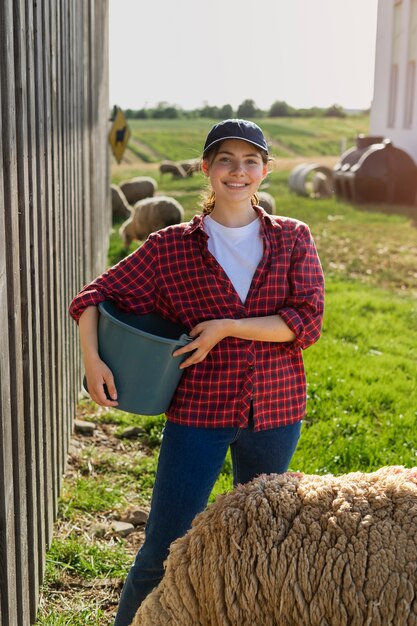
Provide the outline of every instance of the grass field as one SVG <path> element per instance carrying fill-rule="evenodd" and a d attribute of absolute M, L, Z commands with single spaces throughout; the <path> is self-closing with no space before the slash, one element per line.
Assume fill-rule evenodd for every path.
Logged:
<path fill-rule="evenodd" d="M 334 200 L 314 200 L 297 196 L 288 190 L 286 168 L 271 173 L 265 187 L 276 197 L 278 213 L 301 219 L 309 224 L 316 241 L 326 275 L 326 307 L 322 339 L 305 352 L 308 387 L 308 408 L 299 445 L 290 469 L 313 473 L 342 473 L 358 470 L 369 471 L 388 464 L 417 465 L 417 280 L 416 257 L 417 250 L 416 209 L 379 206 L 357 207 Z M 111 522 L 130 506 L 148 506 L 164 418 L 135 416 L 99 408 L 85 398 L 79 405 L 79 417 L 95 422 L 97 428 L 93 437 L 74 436 L 67 474 L 63 486 L 54 538 L 47 559 L 47 575 L 37 626 L 96 624 L 102 626 L 112 623 L 121 581 L 143 537 L 143 527 L 121 539 L 111 529 Z M 261 121 L 269 136 L 289 150 L 305 150 L 324 148 L 328 136 L 326 155 L 332 155 L 341 133 L 348 137 L 347 123 L 355 135 L 357 119 L 336 121 L 327 129 L 325 120 L 289 120 L 285 121 Z M 178 121 L 169 131 L 169 123 L 151 122 L 145 131 L 141 121 L 135 128 L 150 152 L 164 158 L 185 158 L 197 155 L 183 153 L 184 146 L 199 144 L 212 122 L 198 119 L 184 136 Z M 160 192 L 175 195 L 185 208 L 187 220 L 195 212 L 203 179 L 200 173 L 184 181 L 162 180 L 156 172 Z M 134 174 L 149 173 L 153 163 L 141 163 L 136 156 L 137 162 L 113 167 L 113 180 L 119 181 L 125 165 Z M 114 223 L 108 262 L 113 264 L 124 254 L 117 231 L 120 224 Z M 211 497 L 231 487 L 231 464 L 228 458 Z M 141 430 L 135 440 L 121 438 L 124 428 L 137 425 Z M 363 118 L 361 130 L 366 131 L 366 122 Z"/>
<path fill-rule="evenodd" d="M 269 118 L 254 120 L 262 126 L 269 144 L 276 157 L 324 155 L 340 154 L 340 142 L 345 141 L 348 147 L 354 144 L 357 134 L 368 132 L 369 117 L 361 114 L 344 118 Z M 202 118 L 189 120 L 129 120 L 132 137 L 128 147 L 127 161 L 138 158 L 147 163 L 155 163 L 164 159 L 179 160 L 200 157 L 200 149 L 208 132 L 214 121 Z"/>

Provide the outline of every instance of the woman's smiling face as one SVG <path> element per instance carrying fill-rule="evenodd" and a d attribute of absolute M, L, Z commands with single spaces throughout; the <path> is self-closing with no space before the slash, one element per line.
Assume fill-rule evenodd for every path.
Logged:
<path fill-rule="evenodd" d="M 262 158 L 261 152 L 252 144 L 238 139 L 228 139 L 223 142 L 212 160 L 204 159 L 202 167 L 203 171 L 210 179 L 213 190 L 216 194 L 216 201 L 220 199 L 231 202 L 242 202 L 252 197 L 257 191 L 260 184 L 267 174 L 268 169 Z"/>

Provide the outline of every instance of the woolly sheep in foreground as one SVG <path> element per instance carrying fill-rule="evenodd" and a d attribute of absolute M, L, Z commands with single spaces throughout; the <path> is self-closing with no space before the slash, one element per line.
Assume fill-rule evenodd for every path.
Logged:
<path fill-rule="evenodd" d="M 409 626 L 417 624 L 417 468 L 390 467 L 369 474 L 353 473 L 338 477 L 288 474 L 262 476 L 222 497 L 195 518 L 191 531 L 172 544 L 164 578 L 139 609 L 131 626 Z"/>
<path fill-rule="evenodd" d="M 120 187 L 126 198 L 129 204 L 133 206 L 136 202 L 142 199 L 154 196 L 158 187 L 156 180 L 154 178 L 145 176 L 139 176 L 120 183 Z"/>
<path fill-rule="evenodd" d="M 155 197 L 142 199 L 134 205 L 131 216 L 127 221 L 123 223 L 119 231 L 125 246 L 128 247 L 133 239 L 141 240 L 146 239 L 151 233 L 170 225 L 180 223 L 184 218 L 184 210 L 180 203 L 174 198 L 166 196 L 155 196 Z"/>

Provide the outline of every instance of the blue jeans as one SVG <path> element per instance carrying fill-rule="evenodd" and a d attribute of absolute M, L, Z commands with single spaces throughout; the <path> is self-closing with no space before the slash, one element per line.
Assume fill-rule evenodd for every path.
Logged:
<path fill-rule="evenodd" d="M 152 589 L 158 585 L 164 575 L 163 563 L 167 557 L 170 544 L 189 530 L 193 518 L 206 507 L 209 496 L 220 472 L 229 446 L 231 450 L 234 485 L 248 482 L 261 473 L 282 473 L 287 470 L 300 435 L 301 422 L 283 427 L 254 432 L 251 415 L 248 428 L 198 428 L 178 425 L 168 421 L 165 425 L 152 497 L 150 514 L 147 523 L 145 540 L 125 581 L 114 626 L 129 626 L 139 606 Z"/>

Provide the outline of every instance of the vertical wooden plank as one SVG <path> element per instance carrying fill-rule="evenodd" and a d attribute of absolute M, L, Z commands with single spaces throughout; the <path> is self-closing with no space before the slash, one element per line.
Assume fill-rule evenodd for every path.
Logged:
<path fill-rule="evenodd" d="M 99 39 L 100 68 L 98 78 L 100 86 L 99 93 L 100 116 L 99 125 L 100 148 L 99 152 L 101 156 L 100 165 L 100 203 L 103 208 L 103 212 L 105 217 L 102 221 L 100 239 L 102 243 L 101 256 L 102 267 L 107 266 L 107 253 L 112 222 L 112 215 L 110 193 L 110 183 L 109 154 L 107 136 L 108 138 L 109 114 L 109 95 L 108 72 L 109 59 L 108 56 L 108 0 L 105 0 L 100 6 L 101 12 L 100 27 L 98 35 Z"/>
<path fill-rule="evenodd" d="M 49 21 L 49 1 L 44 1 L 42 5 L 41 13 L 42 35 L 43 44 L 42 49 L 43 91 L 44 121 L 45 173 L 45 190 L 44 225 L 46 277 L 47 293 L 45 305 L 46 309 L 47 321 L 45 328 L 48 338 L 47 366 L 50 389 L 48 418 L 45 422 L 45 438 L 47 445 L 45 452 L 49 457 L 49 463 L 51 472 L 49 493 L 51 516 L 51 523 L 48 529 L 48 543 L 52 535 L 52 523 L 55 518 L 58 490 L 57 466 L 56 459 L 57 454 L 56 425 L 57 416 L 56 405 L 56 364 L 55 359 L 56 325 L 54 300 L 57 296 L 54 283 L 56 272 L 55 262 L 56 254 L 54 247 L 54 222 L 53 213 L 54 209 L 52 188 L 51 113 L 51 55 Z"/>
<path fill-rule="evenodd" d="M 65 220 L 65 244 L 63 248 L 62 264 L 63 268 L 63 286 L 68 303 L 69 295 L 72 291 L 71 240 L 72 238 L 70 212 L 68 197 L 69 192 L 67 146 L 68 97 L 67 80 L 67 66 L 66 31 L 65 27 L 67 10 L 67 0 L 64 0 L 56 6 L 58 10 L 57 21 L 58 25 L 59 75 L 60 79 L 59 84 L 60 139 L 59 154 L 60 162 L 61 194 L 61 210 Z M 64 369 L 65 391 L 65 401 L 67 408 L 66 430 L 70 430 L 68 424 L 71 416 L 69 411 L 73 385 L 73 364 L 71 346 L 71 320 L 66 316 L 64 344 L 66 363 L 72 365 Z"/>
<path fill-rule="evenodd" d="M 51 534 L 53 521 L 52 480 L 51 456 L 48 447 L 50 440 L 51 405 L 50 364 L 49 356 L 50 352 L 49 340 L 50 336 L 48 310 L 48 281 L 47 266 L 49 253 L 45 235 L 47 226 L 46 209 L 48 204 L 45 155 L 45 116 L 44 93 L 43 40 L 42 3 L 33 3 L 34 29 L 35 102 L 36 116 L 36 152 L 38 161 L 37 166 L 37 198 L 38 218 L 37 222 L 38 232 L 39 277 L 40 299 L 39 303 L 41 370 L 41 380 L 43 415 L 41 423 L 43 447 L 41 451 L 44 460 L 43 467 L 43 485 L 44 491 L 42 496 L 44 533 L 48 544 Z"/>
<path fill-rule="evenodd" d="M 35 482 L 35 492 L 32 512 L 36 526 L 36 536 L 33 540 L 38 552 L 33 565 L 37 572 L 33 574 L 37 579 L 37 587 L 43 577 L 46 543 L 44 517 L 44 475 L 43 430 L 42 424 L 43 418 L 42 367 L 42 360 L 41 356 L 43 347 L 40 322 L 41 298 L 40 276 L 42 271 L 39 253 L 40 244 L 38 238 L 38 214 L 40 210 L 38 204 L 38 189 L 37 185 L 39 161 L 36 149 L 36 131 L 37 121 L 35 75 L 35 53 L 33 4 L 32 0 L 25 0 L 27 69 L 26 78 L 26 88 L 28 100 L 27 130 L 28 152 L 28 177 L 29 199 L 28 209 L 29 219 L 29 237 L 31 291 L 32 297 L 32 332 L 33 344 L 31 358 L 31 366 L 33 374 L 33 380 L 34 430 L 32 436 L 32 443 L 35 455 L 34 465 L 32 469 Z"/>
<path fill-rule="evenodd" d="M 90 13 L 88 3 L 83 3 L 83 13 L 82 17 L 83 35 L 83 56 L 84 62 L 83 83 L 82 87 L 83 99 L 82 105 L 83 113 L 83 119 L 82 134 L 83 144 L 82 148 L 84 157 L 83 162 L 83 217 L 84 215 L 83 232 L 84 265 L 83 272 L 83 282 L 86 283 L 91 279 L 93 273 L 92 266 L 92 251 L 89 243 L 91 239 L 91 210 L 92 212 L 90 186 L 89 181 L 91 153 L 88 128 L 89 120 L 89 90 L 91 82 L 91 68 L 89 50 Z"/>
<path fill-rule="evenodd" d="M 102 115 L 100 125 L 101 129 L 102 145 L 101 151 L 102 159 L 101 175 L 102 179 L 103 206 L 106 207 L 107 223 L 102 229 L 102 261 L 107 267 L 108 250 L 112 225 L 112 213 L 110 183 L 110 170 L 108 142 L 109 118 L 109 15 L 109 0 L 105 0 L 102 4 L 103 18 L 101 33 L 103 43 L 102 48 L 102 55 L 103 63 L 101 76 L 102 88 L 100 102 L 101 100 Z"/>
<path fill-rule="evenodd" d="M 16 68 L 15 77 L 16 109 L 16 134 L 19 235 L 18 245 L 20 260 L 20 309 L 22 334 L 21 339 L 21 349 L 23 372 L 23 401 L 25 432 L 25 463 L 27 506 L 27 520 L 21 520 L 21 525 L 26 523 L 27 555 L 22 556 L 22 578 L 27 578 L 27 588 L 31 596 L 24 598 L 23 618 L 28 619 L 28 610 L 31 618 L 35 620 L 39 584 L 37 564 L 38 553 L 36 514 L 37 510 L 35 437 L 34 417 L 35 413 L 33 368 L 32 363 L 33 345 L 32 322 L 32 296 L 30 271 L 31 267 L 30 248 L 31 243 L 30 232 L 30 216 L 29 173 L 28 169 L 29 157 L 28 149 L 29 145 L 27 112 L 28 108 L 26 71 L 27 67 L 26 42 L 27 33 L 26 28 L 25 0 L 15 0 L 13 5 L 14 13 L 14 52 Z"/>
<path fill-rule="evenodd" d="M 51 204 L 52 208 L 51 215 L 51 238 L 54 258 L 53 287 L 54 296 L 52 300 L 56 339 L 54 348 L 55 378 L 54 395 L 56 399 L 55 410 L 55 428 L 54 432 L 56 455 L 56 490 L 59 491 L 60 481 L 65 464 L 65 458 L 67 450 L 67 438 L 63 431 L 64 412 L 63 399 L 63 351 L 62 347 L 63 327 L 63 317 L 66 313 L 66 309 L 62 284 L 62 216 L 59 191 L 58 138 L 58 124 L 57 67 L 58 62 L 57 43 L 57 6 L 54 0 L 49 0 L 49 22 L 48 26 L 50 34 L 51 66 L 49 86 L 50 90 L 51 132 L 50 139 L 51 161 Z"/>
<path fill-rule="evenodd" d="M 61 339 L 60 343 L 62 356 L 62 386 L 61 390 L 63 414 L 62 419 L 62 438 L 66 442 L 65 447 L 66 451 L 69 435 L 68 421 L 72 419 L 72 412 L 69 404 L 70 382 L 70 376 L 69 372 L 72 368 L 67 364 L 71 363 L 69 351 L 69 332 L 71 321 L 67 312 L 69 301 L 68 274 L 69 270 L 68 263 L 68 219 L 65 202 L 64 154 L 63 149 L 63 127 L 64 121 L 63 100 L 64 87 L 63 74 L 63 66 L 64 42 L 62 30 L 62 3 L 53 3 L 56 9 L 55 24 L 56 47 L 57 51 L 56 66 L 57 85 L 56 90 L 56 126 L 54 135 L 58 138 L 56 149 L 57 177 L 59 181 L 58 196 L 59 209 L 58 213 L 59 217 L 59 235 L 60 291 L 62 295 L 61 310 L 63 318 Z M 62 472 L 65 465 L 65 457 L 63 454 L 62 463 Z"/>
<path fill-rule="evenodd" d="M 10 0 L 5 0 L 2 4 L 2 13 L 0 38 L 2 43 L 1 85 L 2 101 L 3 175 L 3 184 L 5 212 L 7 294 L 9 343 L 10 401 L 10 408 L 12 431 L 12 448 L 5 453 L 10 455 L 9 460 L 13 469 L 16 571 L 16 596 L 14 600 L 17 605 L 18 626 L 28 617 L 28 610 L 27 541 L 26 475 L 24 438 L 25 434 L 24 408 L 22 391 L 24 387 L 22 356 L 22 335 L 20 301 L 21 296 L 20 285 L 20 265 L 18 204 L 16 115 L 16 97 L 15 88 L 16 74 L 14 54 L 14 24 L 13 5 Z"/>
<path fill-rule="evenodd" d="M 8 332 L 0 332 L 0 339 L 0 564 L 0 612 L 5 625 L 17 623 L 17 605 L 9 601 L 15 597 L 16 591 L 15 533 L 14 518 L 14 487 L 13 468 L 11 456 L 12 441 L 10 382 L 9 337 Z M 2 122 L 4 102 L 2 97 L 0 101 L 0 301 L 2 305 L 0 309 L 0 328 L 7 329 L 9 320 L 8 303 L 8 278 L 6 268 L 6 248 L 8 241 L 4 186 L 3 169 L 3 133 Z M 0 6 L 0 52 L 3 59 L 4 45 L 3 35 L 4 29 L 10 27 L 3 12 L 4 7 Z M 4 81 L 3 75 L 0 71 L 0 88 L 3 95 Z"/>

